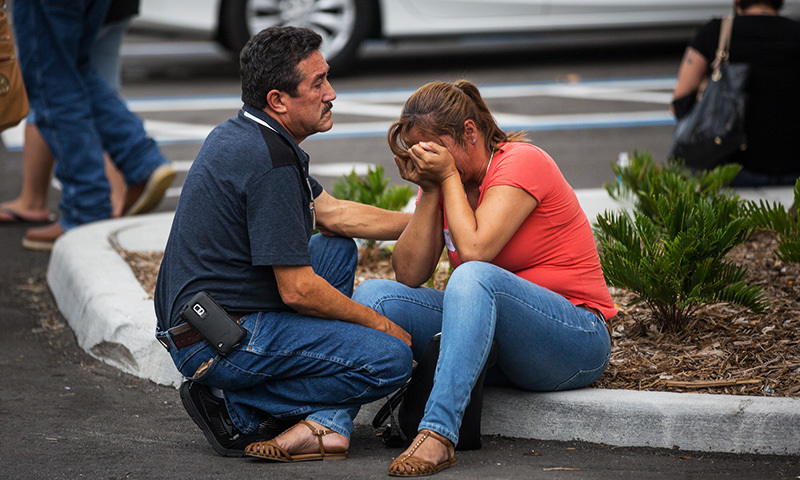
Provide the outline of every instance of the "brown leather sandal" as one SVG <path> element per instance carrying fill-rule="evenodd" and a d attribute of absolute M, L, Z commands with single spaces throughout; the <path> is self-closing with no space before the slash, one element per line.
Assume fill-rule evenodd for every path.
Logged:
<path fill-rule="evenodd" d="M 451 455 L 451 449 L 454 447 L 451 441 L 439 434 L 430 430 L 424 429 L 419 432 L 422 436 L 411 449 L 408 453 L 396 458 L 389 467 L 388 472 L 391 476 L 413 477 L 432 475 L 457 463 L 457 459 Z M 435 439 L 446 446 L 448 459 L 438 464 L 413 456 L 416 451 L 429 437 Z"/>
<path fill-rule="evenodd" d="M 261 442 L 252 443 L 245 448 L 245 455 L 265 459 L 282 462 L 294 462 L 318 460 L 342 460 L 347 458 L 347 451 L 338 453 L 329 453 L 325 451 L 322 438 L 323 436 L 334 432 L 328 429 L 318 429 L 305 420 L 301 420 L 299 423 L 284 432 L 288 431 L 301 424 L 307 426 L 318 439 L 320 451 L 316 453 L 302 454 L 292 455 L 278 445 L 275 439 Z"/>

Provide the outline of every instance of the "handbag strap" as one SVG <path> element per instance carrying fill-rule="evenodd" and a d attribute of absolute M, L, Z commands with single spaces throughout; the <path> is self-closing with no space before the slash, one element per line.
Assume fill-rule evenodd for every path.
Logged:
<path fill-rule="evenodd" d="M 721 68 L 723 64 L 728 64 L 729 58 L 730 43 L 733 23 L 733 16 L 725 16 L 721 21 L 718 45 L 715 58 L 712 64 L 713 72 L 711 77 L 713 81 L 718 81 L 721 75 Z"/>

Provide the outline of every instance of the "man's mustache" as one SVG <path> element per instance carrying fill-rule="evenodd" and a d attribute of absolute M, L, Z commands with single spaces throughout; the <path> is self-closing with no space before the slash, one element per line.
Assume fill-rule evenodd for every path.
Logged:
<path fill-rule="evenodd" d="M 330 102 L 326 102 L 325 107 L 322 112 L 322 116 L 323 116 L 329 112 L 332 109 L 333 105 L 332 101 L 328 101 Z"/>

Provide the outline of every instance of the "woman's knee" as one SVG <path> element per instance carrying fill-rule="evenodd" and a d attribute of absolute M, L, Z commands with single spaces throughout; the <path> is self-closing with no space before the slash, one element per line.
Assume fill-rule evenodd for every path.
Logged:
<path fill-rule="evenodd" d="M 489 291 L 494 283 L 495 276 L 503 274 L 504 270 L 492 264 L 478 261 L 471 261 L 460 265 L 452 273 L 447 284 L 446 291 L 451 295 L 459 293 L 471 298 L 483 291 Z"/>
<path fill-rule="evenodd" d="M 388 298 L 392 297 L 396 289 L 397 283 L 389 280 L 381 279 L 370 279 L 362 283 L 358 286 L 353 294 L 353 300 L 360 304 L 371 308 L 385 315 L 385 311 L 382 307 L 382 303 Z"/>

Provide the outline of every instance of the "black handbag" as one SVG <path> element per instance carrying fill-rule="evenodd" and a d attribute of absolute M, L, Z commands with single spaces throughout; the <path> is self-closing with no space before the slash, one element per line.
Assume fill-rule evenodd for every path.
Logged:
<path fill-rule="evenodd" d="M 746 136 L 744 128 L 746 97 L 745 90 L 750 68 L 747 64 L 729 63 L 729 48 L 733 17 L 724 17 L 721 23 L 719 43 L 715 59 L 712 64 L 713 70 L 710 78 L 701 94 L 700 98 L 688 114 L 678 120 L 674 133 L 674 140 L 670 156 L 684 161 L 686 166 L 695 169 L 709 169 L 719 165 L 725 157 L 737 151 L 746 149 Z"/>
<path fill-rule="evenodd" d="M 379 410 L 372 422 L 373 427 L 379 430 L 379 435 L 387 446 L 393 447 L 408 446 L 417 433 L 419 424 L 423 416 L 426 403 L 433 387 L 434 376 L 439 355 L 441 333 L 437 333 L 430 341 L 421 359 L 414 369 L 412 376 L 404 386 L 387 399 L 387 403 Z M 497 362 L 498 349 L 497 342 L 493 341 L 487 360 L 471 393 L 471 399 L 465 411 L 459 433 L 459 440 L 455 450 L 475 450 L 481 448 L 481 415 L 483 399 L 483 386 L 487 370 Z"/>

